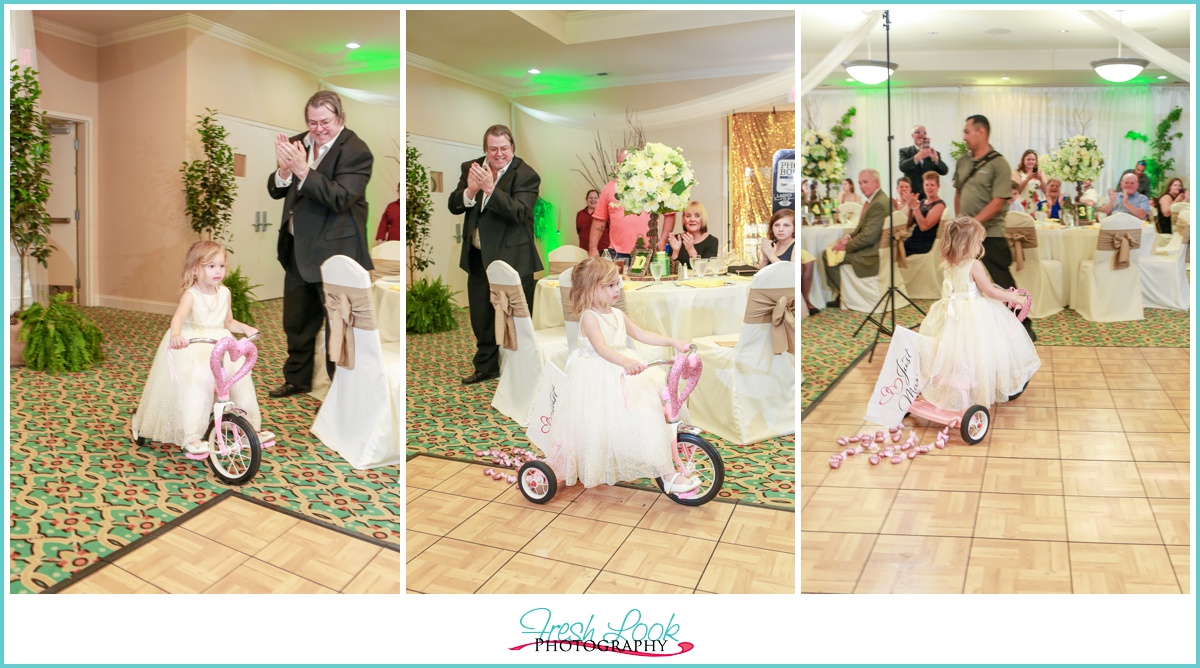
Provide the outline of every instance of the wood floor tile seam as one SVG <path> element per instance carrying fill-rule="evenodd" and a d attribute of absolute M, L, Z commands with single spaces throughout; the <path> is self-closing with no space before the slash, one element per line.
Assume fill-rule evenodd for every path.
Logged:
<path fill-rule="evenodd" d="M 258 562 L 277 569 L 324 589 L 334 589 L 326 585 L 322 584 L 304 576 L 273 564 L 264 560 L 259 560 L 252 556 L 246 560 L 239 564 L 237 568 L 244 566 L 250 559 L 254 559 Z M 205 594 L 214 587 L 221 582 L 224 578 L 219 578 L 199 593 Z M 349 579 L 342 589 L 349 585 L 359 573 L 357 573 Z M 334 590 L 341 595 L 342 590 Z M 271 592 L 268 594 L 273 594 L 276 592 Z"/>
<path fill-rule="evenodd" d="M 130 571 L 123 568 L 112 562 L 105 562 L 105 566 L 90 573 L 85 577 L 77 581 L 72 582 L 72 586 L 80 584 L 101 573 L 110 569 L 116 569 L 129 576 L 159 590 L 163 590 L 163 588 L 149 581 Z"/>
<path fill-rule="evenodd" d="M 954 534 L 941 534 L 937 533 L 923 534 L 889 532 L 851 531 L 833 529 L 807 530 L 801 529 L 801 541 L 804 533 L 851 534 L 856 535 L 885 536 L 945 538 L 964 538 L 1034 543 L 1069 543 L 1083 545 L 1109 544 L 1118 545 L 1130 545 L 1154 547 L 1191 547 L 1189 545 L 1149 542 L 1114 542 L 1110 540 L 1058 540 L 1038 538 L 982 536 L 977 535 L 965 536 Z"/>

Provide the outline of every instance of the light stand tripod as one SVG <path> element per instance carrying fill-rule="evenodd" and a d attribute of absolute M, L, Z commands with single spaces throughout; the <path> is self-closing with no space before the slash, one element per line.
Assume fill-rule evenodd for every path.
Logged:
<path fill-rule="evenodd" d="M 885 232 L 890 240 L 888 256 L 889 270 L 888 274 L 889 286 L 852 335 L 856 337 L 868 322 L 873 324 L 876 331 L 867 361 L 873 360 L 873 353 L 881 335 L 891 336 L 895 329 L 895 299 L 897 294 L 924 316 L 924 312 L 895 285 L 895 268 L 894 263 L 896 238 L 894 231 L 894 219 L 891 202 L 888 202 L 888 220 Z M 887 183 L 892 185 L 892 147 L 893 141 L 891 107 L 891 69 L 888 67 L 887 89 L 886 93 L 887 103 L 888 179 Z M 885 47 L 886 51 L 885 62 L 890 63 L 890 23 L 889 10 L 884 10 L 883 15 L 883 23 L 885 30 Z M 886 322 L 890 312 L 891 326 Z M 874 317 L 877 311 L 881 312 L 878 318 Z"/>

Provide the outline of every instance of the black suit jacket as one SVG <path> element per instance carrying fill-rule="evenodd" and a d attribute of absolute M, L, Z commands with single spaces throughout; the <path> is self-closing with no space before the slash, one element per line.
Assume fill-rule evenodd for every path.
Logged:
<path fill-rule="evenodd" d="M 506 262 L 521 276 L 530 276 L 544 268 L 534 241 L 533 210 L 537 200 L 540 186 L 540 176 L 522 159 L 514 157 L 509 167 L 494 188 L 486 209 L 482 209 L 483 191 L 476 193 L 474 206 L 469 209 L 463 205 L 469 170 L 472 163 L 485 166 L 485 157 L 462 163 L 460 179 L 456 188 L 450 195 L 448 203 L 450 212 L 455 215 L 464 214 L 463 241 L 459 267 L 469 272 L 469 256 L 474 230 L 478 228 L 484 269 L 497 259 Z"/>
<path fill-rule="evenodd" d="M 285 269 L 289 266 L 285 242 L 289 217 L 294 217 L 294 251 L 297 268 L 305 282 L 321 283 L 320 265 L 332 255 L 347 255 L 366 269 L 373 269 L 366 238 L 368 208 L 365 192 L 372 171 L 373 157 L 366 144 L 347 128 L 343 129 L 316 169 L 310 170 L 301 188 L 299 178 L 293 175 L 292 183 L 286 188 L 277 188 L 274 170 L 268 178 L 268 192 L 273 199 L 285 199 L 277 250 L 278 259 Z M 306 133 L 292 137 L 290 141 L 302 141 Z"/>
<path fill-rule="evenodd" d="M 925 196 L 922 184 L 922 178 L 925 172 L 934 171 L 943 177 L 948 174 L 948 166 L 943 156 L 939 153 L 939 160 L 936 164 L 929 157 L 919 162 L 914 160 L 914 156 L 918 153 L 919 149 L 914 145 L 899 149 L 899 170 L 910 180 L 913 192 L 917 195 L 919 200 L 924 200 Z"/>

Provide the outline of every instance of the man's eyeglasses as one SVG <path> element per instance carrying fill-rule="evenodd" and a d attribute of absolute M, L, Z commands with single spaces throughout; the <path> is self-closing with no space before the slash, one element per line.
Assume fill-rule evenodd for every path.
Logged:
<path fill-rule="evenodd" d="M 915 135 L 919 135 L 924 136 L 928 133 L 924 130 L 919 130 L 912 133 Z"/>
<path fill-rule="evenodd" d="M 329 129 L 337 120 L 335 116 L 321 121 L 309 120 L 307 121 L 307 125 L 310 129 L 314 129 L 319 126 L 323 129 Z"/>

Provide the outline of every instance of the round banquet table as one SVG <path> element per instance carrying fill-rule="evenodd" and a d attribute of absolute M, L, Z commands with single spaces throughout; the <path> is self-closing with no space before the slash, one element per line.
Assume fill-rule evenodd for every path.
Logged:
<path fill-rule="evenodd" d="M 816 257 L 827 248 L 835 243 L 842 237 L 853 231 L 855 225 L 836 225 L 818 226 L 801 226 L 800 231 L 800 244 L 802 248 Z M 809 292 L 809 298 L 813 305 L 820 309 L 824 309 L 826 303 L 833 298 L 831 291 L 826 291 L 822 275 L 818 268 L 814 268 L 814 276 Z"/>
<path fill-rule="evenodd" d="M 1071 305 L 1080 264 L 1095 257 L 1099 228 L 1093 227 L 1046 228 L 1038 226 L 1038 249 L 1040 258 L 1061 261 L 1063 269 L 1063 298 L 1064 306 Z M 1154 245 L 1156 232 L 1153 225 L 1143 225 L 1141 247 L 1133 252 L 1143 255 L 1151 253 Z"/>
<path fill-rule="evenodd" d="M 400 342 L 404 287 L 401 276 L 385 276 L 372 283 L 370 295 L 376 311 L 376 321 L 381 343 Z"/>
<path fill-rule="evenodd" d="M 704 288 L 681 285 L 674 281 L 663 281 L 658 286 L 650 282 L 626 282 L 625 293 L 628 315 L 635 324 L 650 331 L 686 341 L 710 335 L 735 333 L 740 331 L 748 300 L 751 277 L 721 276 L 724 284 L 719 287 Z M 558 280 L 542 278 L 535 287 L 533 322 L 535 329 L 558 327 L 564 324 Z"/>

